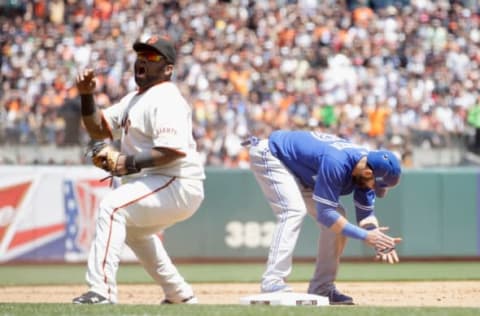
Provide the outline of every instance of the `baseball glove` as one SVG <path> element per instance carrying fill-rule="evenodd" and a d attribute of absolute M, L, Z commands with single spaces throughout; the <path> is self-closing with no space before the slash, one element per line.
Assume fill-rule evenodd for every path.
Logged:
<path fill-rule="evenodd" d="M 118 164 L 119 158 L 121 154 L 116 148 L 109 144 L 103 141 L 96 141 L 92 140 L 89 144 L 87 152 L 87 155 L 91 157 L 92 163 L 97 167 L 109 172 L 114 176 L 119 175 Z"/>

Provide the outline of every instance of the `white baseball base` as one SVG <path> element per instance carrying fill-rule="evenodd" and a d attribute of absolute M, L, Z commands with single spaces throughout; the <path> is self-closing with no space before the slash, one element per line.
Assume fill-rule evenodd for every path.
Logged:
<path fill-rule="evenodd" d="M 247 305 L 272 305 L 295 306 L 329 306 L 329 301 L 327 297 L 317 295 L 301 293 L 287 292 L 277 292 L 275 293 L 265 293 L 259 294 L 243 297 L 240 300 L 240 304 Z"/>

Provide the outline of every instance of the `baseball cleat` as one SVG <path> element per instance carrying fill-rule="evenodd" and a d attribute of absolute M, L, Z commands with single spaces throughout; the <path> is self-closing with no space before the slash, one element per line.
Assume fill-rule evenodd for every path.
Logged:
<path fill-rule="evenodd" d="M 292 288 L 289 286 L 285 284 L 271 284 L 273 285 L 265 286 L 262 285 L 261 290 L 262 293 L 266 293 L 285 292 L 292 292 Z"/>
<path fill-rule="evenodd" d="M 109 300 L 101 295 L 96 293 L 92 291 L 88 291 L 80 296 L 73 299 L 72 303 L 77 304 L 113 304 Z"/>
<path fill-rule="evenodd" d="M 190 297 L 184 299 L 179 302 L 174 302 L 168 299 L 164 299 L 161 303 L 162 305 L 167 304 L 196 304 L 198 303 L 198 299 L 194 296 L 190 296 Z"/>
<path fill-rule="evenodd" d="M 330 299 L 329 300 L 330 305 L 354 305 L 353 298 L 349 296 L 345 295 L 341 293 L 336 289 L 332 289 L 326 296 Z"/>

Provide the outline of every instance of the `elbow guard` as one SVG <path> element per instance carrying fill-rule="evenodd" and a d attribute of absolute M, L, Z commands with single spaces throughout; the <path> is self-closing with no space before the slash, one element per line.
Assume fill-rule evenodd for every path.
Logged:
<path fill-rule="evenodd" d="M 335 210 L 331 208 L 323 209 L 321 209 L 321 210 L 317 208 L 317 220 L 321 223 L 327 227 L 331 227 L 338 219 L 341 215 Z"/>
<path fill-rule="evenodd" d="M 317 210 L 318 212 L 317 220 L 324 225 L 329 228 L 342 216 L 338 212 L 333 209 L 329 208 L 330 209 Z M 367 231 L 348 222 L 343 228 L 341 233 L 345 236 L 361 240 L 365 240 L 367 236 Z"/>

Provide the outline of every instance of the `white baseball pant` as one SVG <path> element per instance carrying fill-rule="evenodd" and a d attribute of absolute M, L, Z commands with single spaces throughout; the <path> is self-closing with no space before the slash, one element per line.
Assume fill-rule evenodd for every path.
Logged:
<path fill-rule="evenodd" d="M 312 199 L 313 191 L 303 186 L 281 161 L 271 154 L 268 145 L 268 140 L 262 140 L 256 145 L 251 146 L 249 151 L 251 168 L 263 192 L 275 215 L 277 221 L 269 250 L 267 266 L 262 278 L 261 285 L 262 292 L 268 292 L 272 289 L 281 288 L 285 283 L 292 270 L 292 258 L 303 220 L 307 212 L 316 220 L 316 202 Z M 321 224 L 318 224 L 320 229 L 314 277 L 310 281 L 308 293 L 325 294 L 335 287 L 334 282 L 336 278 L 339 264 L 339 259 L 346 245 L 346 238 L 340 234 L 336 234 Z M 337 210 L 344 216 L 346 212 L 342 207 Z"/>
<path fill-rule="evenodd" d="M 124 242 L 130 247 L 151 277 L 161 286 L 167 299 L 173 302 L 178 302 L 193 295 L 193 291 L 190 285 L 185 281 L 171 261 L 157 233 L 176 223 L 191 217 L 199 207 L 203 199 L 203 182 L 199 180 L 184 179 L 159 175 L 148 175 L 143 177 L 135 178 L 128 182 L 109 192 L 101 202 L 97 220 L 95 237 L 89 253 L 88 264 L 86 279 L 91 290 L 107 298 L 113 303 L 117 303 L 117 290 L 116 275 Z"/>

